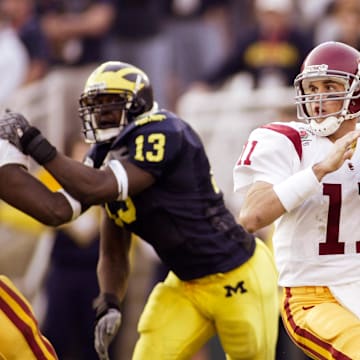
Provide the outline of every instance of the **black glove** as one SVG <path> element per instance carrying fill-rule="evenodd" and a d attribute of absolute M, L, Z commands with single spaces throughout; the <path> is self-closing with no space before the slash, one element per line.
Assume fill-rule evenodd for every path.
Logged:
<path fill-rule="evenodd" d="M 7 140 L 25 154 L 29 155 L 41 165 L 42 165 L 53 159 L 57 153 L 56 149 L 41 133 L 36 127 L 31 126 L 24 116 L 18 113 L 15 113 L 8 110 L 4 114 L 0 119 L 0 138 Z"/>
<path fill-rule="evenodd" d="M 117 333 L 121 323 L 120 303 L 115 295 L 109 294 L 102 294 L 94 301 L 94 308 L 96 311 L 96 317 L 95 334 L 94 332 L 95 340 L 94 345 L 100 360 L 109 360 L 108 348 L 113 339 Z"/>

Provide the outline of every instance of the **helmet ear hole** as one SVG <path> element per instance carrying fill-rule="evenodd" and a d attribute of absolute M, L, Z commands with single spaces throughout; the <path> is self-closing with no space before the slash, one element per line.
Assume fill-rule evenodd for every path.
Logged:
<path fill-rule="evenodd" d="M 140 99 L 142 98 L 138 99 L 134 99 L 134 100 L 131 105 L 128 111 L 131 115 L 138 115 L 144 112 L 145 106 L 146 105 L 144 99 Z"/>

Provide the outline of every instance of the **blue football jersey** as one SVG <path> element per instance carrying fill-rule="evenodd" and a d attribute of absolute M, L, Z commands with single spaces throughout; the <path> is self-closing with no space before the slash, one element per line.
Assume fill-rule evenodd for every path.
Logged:
<path fill-rule="evenodd" d="M 254 237 L 243 229 L 236 221 L 234 217 L 224 204 L 223 194 L 217 186 L 201 139 L 189 124 L 170 112 L 162 110 L 145 117 L 134 119 L 119 135 L 112 144 L 95 145 L 89 154 L 96 166 L 100 166 L 109 151 L 125 150 L 128 161 L 153 175 L 156 180 L 154 184 L 137 195 L 129 197 L 124 201 L 116 201 L 106 204 L 107 213 L 117 224 L 124 227 L 152 245 L 163 262 L 182 280 L 188 280 L 219 272 L 227 272 L 243 263 L 253 254 L 255 246 Z"/>

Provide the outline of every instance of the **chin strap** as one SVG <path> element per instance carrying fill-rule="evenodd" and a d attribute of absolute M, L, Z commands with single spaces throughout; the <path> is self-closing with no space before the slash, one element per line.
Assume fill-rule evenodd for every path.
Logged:
<path fill-rule="evenodd" d="M 326 119 L 319 123 L 315 120 L 313 118 L 310 122 L 310 124 L 311 128 L 316 135 L 321 136 L 328 136 L 332 134 L 338 130 L 341 124 L 345 119 L 344 115 L 339 117 L 334 116 L 330 116 L 326 118 Z"/>

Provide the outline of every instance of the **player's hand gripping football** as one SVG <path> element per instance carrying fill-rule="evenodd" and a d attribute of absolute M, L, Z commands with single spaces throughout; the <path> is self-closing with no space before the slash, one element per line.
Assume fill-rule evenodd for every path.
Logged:
<path fill-rule="evenodd" d="M 13 112 L 7 110 L 0 118 L 0 138 L 7 140 L 25 154 L 29 155 L 41 165 L 42 165 L 51 160 L 55 157 L 57 153 L 56 149 L 41 133 L 36 127 L 30 125 L 26 118 L 22 114 Z"/>
<path fill-rule="evenodd" d="M 109 360 L 108 348 L 118 331 L 121 324 L 120 304 L 118 300 L 115 295 L 109 294 L 102 294 L 94 301 L 94 307 L 96 311 L 95 340 L 95 349 L 98 355 L 100 360 Z"/>

